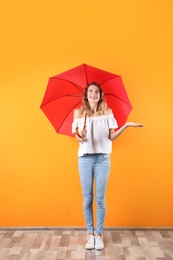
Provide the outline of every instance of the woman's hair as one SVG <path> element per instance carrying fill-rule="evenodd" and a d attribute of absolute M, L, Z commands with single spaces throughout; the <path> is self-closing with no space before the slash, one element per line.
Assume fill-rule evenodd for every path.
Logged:
<path fill-rule="evenodd" d="M 88 88 L 92 85 L 93 85 L 97 86 L 100 92 L 100 100 L 98 102 L 97 111 L 100 111 L 102 114 L 107 107 L 107 105 L 104 98 L 104 93 L 102 89 L 98 83 L 94 81 L 90 83 L 86 86 L 86 87 L 84 91 L 82 99 L 83 103 L 83 110 L 87 112 L 88 115 L 92 115 L 94 113 L 91 109 L 89 104 L 87 96 L 88 92 Z"/>

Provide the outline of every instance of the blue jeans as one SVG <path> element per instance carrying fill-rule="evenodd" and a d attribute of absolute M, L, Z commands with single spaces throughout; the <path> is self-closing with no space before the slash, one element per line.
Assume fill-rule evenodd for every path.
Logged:
<path fill-rule="evenodd" d="M 83 207 L 85 219 L 87 227 L 88 233 L 94 233 L 93 208 L 93 188 L 94 180 L 95 178 L 96 190 L 96 219 L 97 223 L 96 228 L 96 234 L 103 234 L 103 228 L 106 210 L 106 203 L 105 199 L 106 189 L 110 168 L 110 159 L 109 154 L 87 154 L 79 158 L 78 165 L 79 169 L 81 185 L 82 186 L 83 202 Z"/>

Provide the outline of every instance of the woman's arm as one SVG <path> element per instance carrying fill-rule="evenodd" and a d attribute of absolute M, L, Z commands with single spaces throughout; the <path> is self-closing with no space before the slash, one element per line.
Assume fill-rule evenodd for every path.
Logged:
<path fill-rule="evenodd" d="M 115 129 L 110 129 L 109 132 L 109 138 L 112 142 L 114 140 L 119 136 L 120 136 L 127 127 L 143 127 L 143 125 L 139 123 L 129 122 L 126 123 L 120 128 L 116 131 L 113 130 Z"/>
<path fill-rule="evenodd" d="M 75 138 L 77 142 L 84 142 L 85 141 L 86 131 L 87 130 L 78 130 L 78 128 L 76 128 Z M 79 109 L 75 109 L 74 112 L 74 118 L 81 118 L 81 114 L 82 112 L 80 108 Z"/>

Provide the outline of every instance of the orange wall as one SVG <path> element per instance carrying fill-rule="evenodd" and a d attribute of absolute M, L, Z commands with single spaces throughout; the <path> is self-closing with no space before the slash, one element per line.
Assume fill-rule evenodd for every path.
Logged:
<path fill-rule="evenodd" d="M 173 121 L 173 79 L 172 75 L 173 63 L 173 37 L 172 33 L 173 23 L 172 13 L 173 5 L 172 0 L 162 1 L 148 0 L 144 1 L 86 0 L 70 0 L 30 1 L 1 1 L 0 18 L 1 29 L 0 38 L 0 117 L 1 121 L 0 132 L 0 226 L 84 226 L 82 207 L 82 199 L 77 167 L 77 153 L 78 145 L 73 138 L 56 134 L 52 126 L 39 108 L 49 77 L 84 63 L 121 75 L 133 106 L 129 120 L 145 123 L 145 129 L 128 129 L 113 144 L 113 152 L 111 156 L 112 167 L 107 192 L 107 207 L 106 226 L 173 226 L 173 193 L 172 189 L 173 177 Z"/>

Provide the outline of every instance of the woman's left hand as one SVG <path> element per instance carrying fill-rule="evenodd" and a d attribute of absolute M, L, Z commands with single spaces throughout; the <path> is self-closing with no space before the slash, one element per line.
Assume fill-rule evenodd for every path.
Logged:
<path fill-rule="evenodd" d="M 144 125 L 140 123 L 128 122 L 126 124 L 127 127 L 144 127 Z"/>

